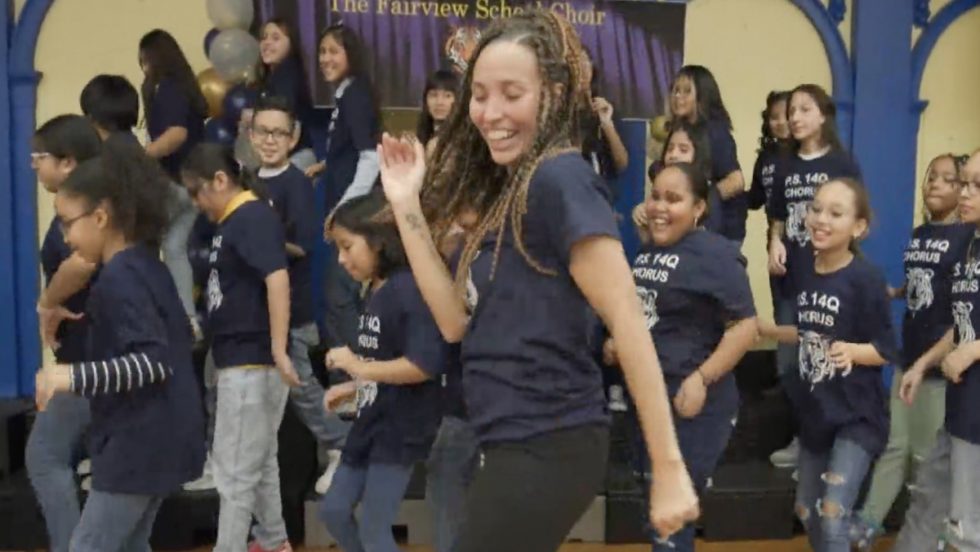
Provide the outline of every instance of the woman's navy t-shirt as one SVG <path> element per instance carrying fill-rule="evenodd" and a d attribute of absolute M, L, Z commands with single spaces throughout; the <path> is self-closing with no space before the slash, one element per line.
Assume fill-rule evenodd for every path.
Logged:
<path fill-rule="evenodd" d="M 56 360 L 60 363 L 70 363 L 85 360 L 89 322 L 86 316 L 77 321 L 67 320 L 62 321 L 56 335 L 60 345 L 54 352 Z M 42 243 L 40 254 L 41 267 L 46 281 L 49 284 L 63 262 L 72 255 L 72 251 L 66 242 L 61 231 L 59 219 L 55 217 L 52 221 Z M 84 313 L 92 281 L 87 286 L 67 299 L 62 306 L 73 313 Z"/>
<path fill-rule="evenodd" d="M 326 158 L 326 173 L 325 177 L 327 204 L 327 212 L 332 211 L 354 179 L 361 151 L 376 149 L 380 126 L 374 107 L 373 93 L 368 82 L 361 78 L 351 78 L 346 85 L 341 84 L 329 127 Z"/>
<path fill-rule="evenodd" d="M 187 138 L 177 150 L 169 155 L 160 159 L 161 165 L 174 181 L 180 182 L 180 171 L 182 163 L 189 153 L 203 138 L 203 128 L 205 115 L 194 110 L 191 100 L 175 79 L 165 78 L 158 84 L 150 106 L 145 106 L 146 110 L 147 129 L 151 140 L 156 140 L 170 127 L 181 127 L 187 130 Z"/>
<path fill-rule="evenodd" d="M 863 258 L 855 257 L 847 266 L 830 274 L 817 274 L 812 268 L 803 275 L 797 297 L 797 327 L 799 334 L 799 370 L 789 386 L 799 421 L 801 442 L 809 451 L 820 452 L 829 450 L 838 438 L 851 439 L 874 456 L 882 452 L 888 436 L 887 398 L 881 377 L 881 368 L 857 365 L 846 371 L 838 370 L 830 358 L 831 345 L 837 341 L 858 344 L 872 344 L 883 358 L 892 363 L 898 362 L 899 354 L 893 331 L 886 282 L 880 270 Z"/>
<path fill-rule="evenodd" d="M 523 222 L 523 242 L 531 259 L 557 274 L 545 274 L 532 267 L 516 248 L 510 226 L 505 229 L 494 277 L 490 278 L 497 235 L 488 236 L 470 268 L 468 288 L 472 313 L 468 330 L 462 342 L 463 388 L 470 421 L 481 443 L 520 441 L 553 431 L 607 422 L 601 372 L 589 346 L 594 329 L 591 308 L 569 273 L 571 249 L 576 243 L 589 237 L 606 236 L 618 239 L 617 227 L 612 210 L 602 195 L 600 179 L 576 150 L 542 160 L 531 180 Z"/>
<path fill-rule="evenodd" d="M 805 159 L 794 153 L 779 157 L 775 169 L 774 187 L 772 194 L 772 218 L 785 223 L 785 233 L 783 239 L 787 253 L 786 263 L 787 275 L 782 287 L 786 297 L 792 297 L 800 284 L 800 276 L 812 270 L 813 256 L 810 233 L 806 226 L 806 214 L 819 185 L 833 179 L 843 177 L 860 178 L 860 170 L 850 155 L 840 150 L 832 150 L 817 158 Z"/>
<path fill-rule="evenodd" d="M 730 240 L 706 230 L 693 230 L 674 245 L 663 247 L 650 245 L 641 250 L 633 264 L 633 275 L 670 395 L 675 395 L 684 379 L 700 367 L 716 349 L 730 323 L 753 317 L 756 313 L 743 257 Z M 709 398 L 704 411 L 734 412 L 738 405 L 738 395 L 733 374 L 729 373 L 709 387 Z"/>
<path fill-rule="evenodd" d="M 952 316 L 955 324 L 954 341 L 957 346 L 975 341 L 977 337 L 976 328 L 980 326 L 980 262 L 968 252 L 953 268 L 952 279 Z M 948 383 L 946 390 L 946 429 L 952 436 L 976 445 L 980 445 L 980 369 L 980 362 L 975 362 L 962 374 L 960 383 Z M 976 248 L 977 237 L 973 236 L 971 250 Z"/>
<path fill-rule="evenodd" d="M 973 225 L 957 224 L 938 224 L 926 223 L 915 229 L 904 253 L 906 304 L 902 329 L 903 347 L 903 368 L 908 367 L 940 340 L 953 324 L 950 296 L 952 285 L 951 279 L 953 266 L 963 259 L 975 229 Z M 929 370 L 926 377 L 942 378 L 941 370 Z"/>
<path fill-rule="evenodd" d="M 91 337 L 88 360 L 109 360 L 131 354 L 146 355 L 150 362 L 170 368 L 171 374 L 163 383 L 156 383 L 124 393 L 96 395 L 90 399 L 92 415 L 89 438 L 93 472 L 93 489 L 103 492 L 144 495 L 166 495 L 199 476 L 205 459 L 204 417 L 192 362 L 190 325 L 169 272 L 154 249 L 135 245 L 116 254 L 103 267 L 91 290 L 87 313 L 91 321 Z"/>
<path fill-rule="evenodd" d="M 359 466 L 368 463 L 389 463 L 408 465 L 427 457 L 441 419 L 440 382 L 446 360 L 446 346 L 430 312 L 418 289 L 410 271 L 402 269 L 392 273 L 385 283 L 371 295 L 359 320 L 359 332 L 356 352 L 363 360 L 390 361 L 404 357 L 433 379 L 422 383 L 409 385 L 393 385 L 371 382 L 358 382 L 357 398 L 358 414 L 348 435 L 343 453 L 343 462 Z"/>

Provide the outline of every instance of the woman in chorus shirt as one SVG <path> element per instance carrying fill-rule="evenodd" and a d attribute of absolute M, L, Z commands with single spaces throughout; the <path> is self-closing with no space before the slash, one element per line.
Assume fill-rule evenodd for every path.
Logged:
<path fill-rule="evenodd" d="M 633 275 L 651 336 L 658 345 L 658 357 L 663 367 L 668 391 L 674 407 L 674 420 L 682 453 L 696 489 L 704 490 L 729 439 L 738 407 L 738 395 L 732 370 L 757 337 L 755 309 L 743 258 L 731 241 L 698 225 L 705 215 L 709 190 L 705 176 L 689 163 L 678 163 L 667 167 L 656 176 L 647 206 L 651 243 L 641 249 L 633 264 Z M 653 534 L 652 542 L 654 551 L 694 552 L 694 524 L 688 524 L 679 534 L 665 538 Z M 604 348 L 607 363 L 614 364 L 617 358 L 614 339 L 608 339 Z M 641 454 L 641 473 L 649 474 L 645 454 Z"/>
<path fill-rule="evenodd" d="M 696 515 L 696 498 L 677 445 L 662 377 L 618 237 L 612 210 L 602 196 L 596 175 L 572 144 L 571 123 L 589 106 L 581 43 L 567 20 L 547 10 L 530 10 L 486 28 L 464 79 L 459 101 L 443 131 L 453 140 L 437 143 L 428 172 L 421 143 L 384 136 L 382 178 L 415 278 L 443 336 L 450 342 L 461 342 L 464 391 L 469 417 L 483 449 L 483 465 L 469 490 L 467 520 L 460 536 L 460 551 L 507 550 L 554 551 L 595 496 L 604 477 L 609 434 L 600 372 L 589 345 L 592 308 L 599 314 L 620 346 L 618 355 L 637 404 L 654 467 L 650 518 L 662 535 L 670 535 Z M 475 230 L 467 235 L 454 281 L 436 246 L 465 209 L 477 211 Z"/>
<path fill-rule="evenodd" d="M 763 325 L 762 334 L 782 342 L 799 343 L 799 370 L 789 382 L 791 400 L 801 428 L 796 513 L 806 529 L 811 547 L 824 552 L 850 552 L 849 519 L 872 461 L 882 452 L 888 433 L 887 402 L 881 380 L 881 366 L 897 362 L 899 356 L 893 333 L 885 281 L 881 271 L 856 252 L 856 244 L 867 232 L 871 217 L 869 197 L 862 184 L 852 179 L 833 179 L 818 187 L 806 219 L 816 255 L 808 271 L 801 275 L 797 295 L 796 325 Z"/>

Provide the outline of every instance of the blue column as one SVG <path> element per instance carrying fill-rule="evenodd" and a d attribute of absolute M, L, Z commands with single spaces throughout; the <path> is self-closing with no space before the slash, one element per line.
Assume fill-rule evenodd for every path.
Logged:
<path fill-rule="evenodd" d="M 0 269 L 8 273 L 1 277 L 13 278 L 15 294 L 11 301 L 4 303 L 0 309 L 15 316 L 16 358 L 13 363 L 0 366 L 0 379 L 15 377 L 16 388 L 0 387 L 0 396 L 33 395 L 34 375 L 41 361 L 40 341 L 35 306 L 39 289 L 36 177 L 30 166 L 30 139 L 35 128 L 36 94 L 39 77 L 34 68 L 34 59 L 40 27 L 53 0 L 27 0 L 22 9 L 16 26 L 7 25 L 4 31 L 13 33 L 4 44 L 9 44 L 5 77 L 10 101 L 4 105 L 9 124 L 10 143 L 0 151 L 10 162 L 9 185 L 12 217 L 5 219 L 12 222 L 13 263 Z"/>
<path fill-rule="evenodd" d="M 16 296 L 16 288 L 13 268 L 15 264 L 14 247 L 14 196 L 12 182 L 12 172 L 10 152 L 11 132 L 0 132 L 0 305 L 8 306 L 0 309 L 0 397 L 16 396 L 18 389 L 17 363 L 18 359 L 17 327 L 15 312 L 9 306 L 14 304 Z M 10 103 L 8 73 L 8 57 L 6 54 L 0 57 L 0 128 L 10 129 Z M 9 32 L 13 15 L 9 5 L 0 11 L 0 43 L 5 45 L 9 43 Z"/>
<path fill-rule="evenodd" d="M 853 4 L 852 41 L 852 56 L 854 67 L 854 100 L 852 138 L 852 151 L 860 162 L 875 216 L 870 235 L 861 248 L 885 273 L 887 280 L 894 286 L 903 281 L 903 250 L 912 229 L 915 194 L 916 150 L 919 110 L 912 95 L 912 57 L 909 45 L 914 16 L 913 2 L 888 0 L 862 0 Z M 896 304 L 893 308 L 893 320 L 898 328 L 901 318 L 901 306 Z M 887 385 L 891 377 L 891 371 L 887 369 L 883 375 Z"/>
<path fill-rule="evenodd" d="M 900 283 L 902 275 L 902 252 L 912 228 L 916 175 L 916 134 L 919 111 L 912 95 L 912 65 L 909 45 L 914 9 L 912 2 L 888 0 L 862 0 L 853 3 L 852 48 L 855 76 L 852 150 L 860 162 L 876 216 L 869 239 L 864 244 L 865 253 L 884 269 L 889 280 L 894 284 Z"/>

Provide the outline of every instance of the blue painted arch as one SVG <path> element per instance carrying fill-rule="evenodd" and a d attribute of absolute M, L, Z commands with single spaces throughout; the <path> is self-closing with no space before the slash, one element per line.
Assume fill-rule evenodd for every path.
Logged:
<path fill-rule="evenodd" d="M 853 69 L 848 51 L 833 15 L 820 0 L 791 0 L 791 2 L 807 16 L 822 41 L 830 65 L 832 80 L 832 94 L 837 105 L 837 117 L 841 140 L 846 146 L 850 146 L 854 103 L 854 80 Z"/>
<path fill-rule="evenodd" d="M 918 101 L 925 68 L 933 50 L 943 33 L 960 17 L 972 9 L 980 6 L 980 0 L 953 0 L 941 9 L 925 27 L 915 44 L 912 51 L 912 97 Z"/>

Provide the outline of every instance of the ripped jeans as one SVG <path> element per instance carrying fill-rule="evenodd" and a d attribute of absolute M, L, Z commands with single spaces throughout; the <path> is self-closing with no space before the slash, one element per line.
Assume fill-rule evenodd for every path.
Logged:
<path fill-rule="evenodd" d="M 815 552 L 849 552 L 851 545 L 849 539 L 849 520 L 864 479 L 868 473 L 872 460 L 870 453 L 855 442 L 847 439 L 838 438 L 830 450 L 817 453 L 807 449 L 805 445 L 801 446 L 798 464 L 798 482 L 796 494 L 796 513 L 805 527 L 810 545 Z"/>

